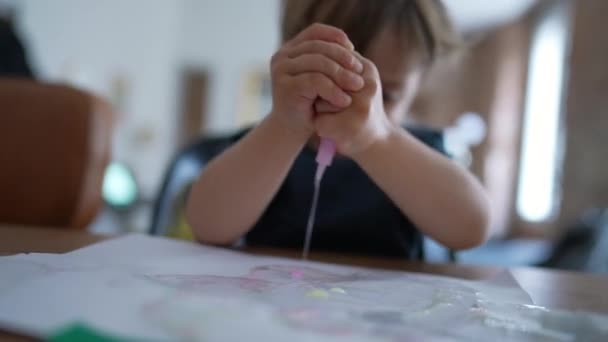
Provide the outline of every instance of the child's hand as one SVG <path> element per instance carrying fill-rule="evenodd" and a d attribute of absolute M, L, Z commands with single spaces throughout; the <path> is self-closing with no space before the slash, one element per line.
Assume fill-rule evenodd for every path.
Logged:
<path fill-rule="evenodd" d="M 319 100 L 315 105 L 318 115 L 314 123 L 318 136 L 332 139 L 336 144 L 338 152 L 351 158 L 356 154 L 364 151 L 374 143 L 389 136 L 392 125 L 384 111 L 381 83 L 377 68 L 372 62 L 357 54 L 358 58 L 362 61 L 364 68 L 362 75 L 365 83 L 363 89 L 352 94 L 352 102 L 350 106 L 340 111 L 334 104 Z"/>
<path fill-rule="evenodd" d="M 273 108 L 271 114 L 277 116 L 286 127 L 294 132 L 308 138 L 314 131 L 313 119 L 315 111 L 313 106 L 316 99 L 320 98 L 339 109 L 345 108 L 351 104 L 352 99 L 348 92 L 361 90 L 365 84 L 360 74 L 363 70 L 363 65 L 353 52 L 352 44 L 344 32 L 334 27 L 318 24 L 314 24 L 287 43 L 272 57 L 271 64 Z"/>

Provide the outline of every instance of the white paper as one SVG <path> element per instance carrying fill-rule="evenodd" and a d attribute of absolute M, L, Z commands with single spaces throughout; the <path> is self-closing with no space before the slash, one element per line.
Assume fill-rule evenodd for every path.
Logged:
<path fill-rule="evenodd" d="M 27 254 L 0 258 L 0 326 L 42 337 L 75 321 L 84 322 L 103 331 L 121 336 L 159 340 L 175 339 L 237 341 L 243 340 L 310 341 L 390 341 L 407 339 L 460 340 L 570 340 L 584 336 L 588 340 L 608 338 L 608 321 L 605 316 L 551 311 L 533 306 L 528 295 L 515 282 L 508 286 L 498 286 L 491 283 L 403 272 L 384 271 L 270 257 L 263 257 L 161 238 L 133 235 L 101 243 L 66 254 Z"/>

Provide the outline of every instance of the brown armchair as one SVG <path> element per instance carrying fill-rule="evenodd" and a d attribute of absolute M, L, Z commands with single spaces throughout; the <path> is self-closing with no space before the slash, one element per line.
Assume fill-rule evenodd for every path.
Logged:
<path fill-rule="evenodd" d="M 109 161 L 112 117 L 112 112 L 108 104 L 93 95 L 67 86 L 44 84 L 26 80 L 0 79 L 0 223 L 83 229 L 91 222 L 102 203 L 101 191 L 104 172 Z"/>

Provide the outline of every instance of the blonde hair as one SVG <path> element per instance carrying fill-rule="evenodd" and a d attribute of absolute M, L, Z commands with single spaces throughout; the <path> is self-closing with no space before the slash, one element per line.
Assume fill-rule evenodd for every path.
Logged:
<path fill-rule="evenodd" d="M 331 25 L 341 29 L 347 34 L 359 52 L 365 53 L 372 42 L 384 28 L 391 27 L 406 35 L 406 39 L 411 39 L 411 44 L 424 54 L 426 61 L 431 63 L 439 57 L 447 54 L 461 45 L 461 38 L 454 29 L 446 9 L 440 0 L 284 0 L 281 30 L 283 42 L 290 40 L 307 27 L 314 23 L 321 23 Z"/>

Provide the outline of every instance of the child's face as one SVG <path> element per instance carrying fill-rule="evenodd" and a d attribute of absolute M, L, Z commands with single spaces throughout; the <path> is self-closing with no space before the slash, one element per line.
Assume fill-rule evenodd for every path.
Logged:
<path fill-rule="evenodd" d="M 390 120 L 396 124 L 401 124 L 410 107 L 419 88 L 424 69 L 420 60 L 419 54 L 415 53 L 413 47 L 406 42 L 402 35 L 390 29 L 386 29 L 371 44 L 365 57 L 371 60 L 376 66 L 379 72 L 383 91 L 383 99 L 385 111 Z"/>

